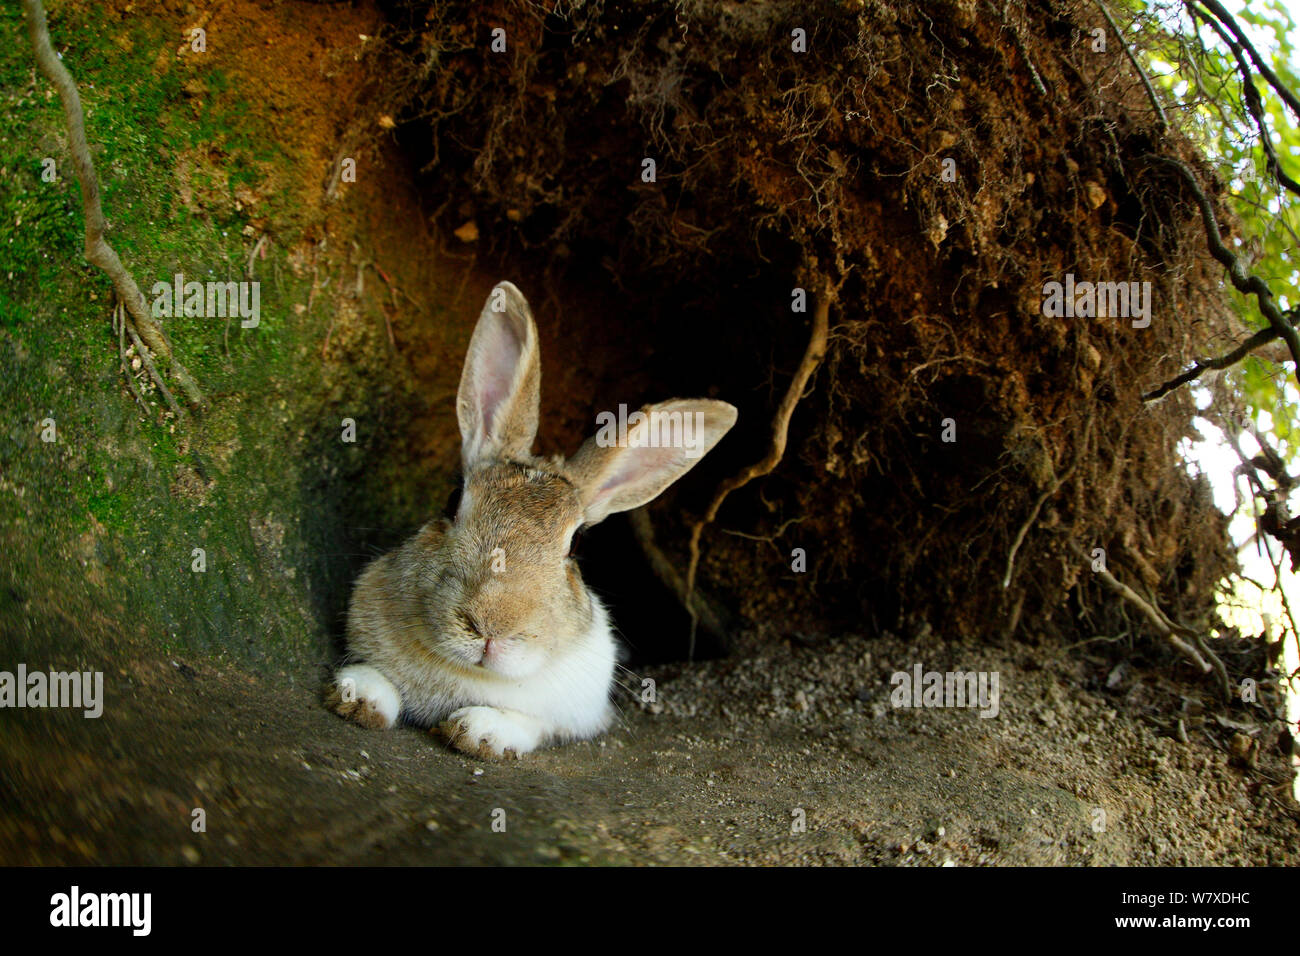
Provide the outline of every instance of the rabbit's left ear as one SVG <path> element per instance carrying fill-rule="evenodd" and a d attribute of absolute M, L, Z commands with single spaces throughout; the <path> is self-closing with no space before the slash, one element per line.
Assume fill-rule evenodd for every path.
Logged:
<path fill-rule="evenodd" d="M 691 400 L 676 399 L 643 408 L 636 416 L 629 416 L 622 435 L 611 426 L 590 437 L 566 465 L 582 499 L 585 524 L 596 524 L 611 513 L 629 510 L 651 501 L 686 472 L 724 436 L 737 420 L 737 409 L 725 402 L 705 399 Z"/>
<path fill-rule="evenodd" d="M 497 458 L 523 458 L 529 456 L 538 430 L 540 375 L 538 336 L 534 320 L 524 295 L 510 282 L 503 281 L 492 289 L 475 328 L 468 348 L 457 397 L 457 413 L 462 442 L 462 463 L 467 470 Z"/>

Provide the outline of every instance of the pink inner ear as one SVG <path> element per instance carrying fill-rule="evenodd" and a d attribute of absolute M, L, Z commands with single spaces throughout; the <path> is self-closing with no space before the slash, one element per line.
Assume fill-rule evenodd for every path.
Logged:
<path fill-rule="evenodd" d="M 479 401 L 482 418 L 482 428 L 484 436 L 491 435 L 493 423 L 496 417 L 495 413 L 503 399 L 505 388 L 501 387 L 491 387 L 491 383 L 486 382 L 480 392 Z"/>
<path fill-rule="evenodd" d="M 638 447 L 625 449 L 616 470 L 600 485 L 595 498 L 602 501 L 629 488 L 635 488 L 655 478 L 663 471 L 672 467 L 677 461 L 679 449 L 668 447 Z"/>
<path fill-rule="evenodd" d="M 509 320 L 504 318 L 493 325 L 492 332 L 480 353 L 482 359 L 476 370 L 476 388 L 484 436 L 493 435 L 493 426 L 509 393 L 522 352 L 522 344 L 515 335 Z"/>

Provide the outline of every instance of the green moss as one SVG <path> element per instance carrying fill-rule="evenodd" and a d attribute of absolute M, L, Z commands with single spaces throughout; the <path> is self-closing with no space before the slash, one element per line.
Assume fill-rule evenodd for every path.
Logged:
<path fill-rule="evenodd" d="M 0 526 L 9 555 L 4 576 L 14 588 L 58 588 L 74 576 L 81 589 L 103 580 L 103 602 L 128 601 L 150 638 L 167 651 L 221 651 L 251 663 L 311 662 L 330 652 L 328 602 L 312 592 L 309 573 L 322 567 L 296 520 L 310 495 L 320 515 L 319 488 L 282 455 L 291 429 L 302 429 L 273 399 L 318 388 L 293 361 L 310 329 L 287 318 L 308 292 L 276 251 L 258 268 L 266 279 L 279 267 L 283 280 L 262 282 L 262 327 L 249 331 L 217 319 L 177 317 L 163 321 L 178 357 L 199 381 L 213 404 L 206 417 L 183 425 L 162 419 L 165 404 L 155 390 L 147 393 L 150 413 L 144 418 L 124 385 L 116 338 L 109 327 L 110 282 L 83 259 L 81 195 L 69 172 L 59 103 L 42 77 L 31 87 L 32 61 L 20 10 L 8 4 L 0 9 L 0 104 L 6 115 L 0 148 L 0 473 L 21 495 L 0 491 Z M 109 42 L 87 12 L 73 7 L 50 12 L 51 33 L 81 91 L 112 244 L 144 290 L 181 272 L 191 279 L 242 278 L 244 218 L 235 211 L 233 189 L 255 180 L 278 155 L 264 120 L 218 70 L 203 73 L 204 97 L 186 94 L 179 69 L 156 73 L 152 61 L 174 25 L 140 16 L 125 27 L 130 43 Z M 189 185 L 210 202 L 197 211 L 182 203 L 178 170 L 184 155 L 219 152 L 221 176 L 197 173 Z M 59 424 L 59 446 L 40 444 L 37 423 L 49 414 Z M 41 176 L 45 156 L 54 158 L 59 178 L 47 183 Z M 207 552 L 207 571 L 192 571 L 194 547 Z M 323 524 L 310 529 L 317 542 L 339 532 Z M 85 576 L 84 563 L 98 564 L 100 575 Z"/>
<path fill-rule="evenodd" d="M 118 494 L 104 494 L 102 495 L 91 495 L 88 501 L 88 509 L 100 523 L 111 529 L 119 530 L 124 527 L 123 517 L 127 509 L 129 500 L 126 496 Z"/>

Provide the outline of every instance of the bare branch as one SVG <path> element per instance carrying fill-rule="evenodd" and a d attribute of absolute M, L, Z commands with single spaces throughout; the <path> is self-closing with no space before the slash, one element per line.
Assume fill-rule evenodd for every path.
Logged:
<path fill-rule="evenodd" d="M 1210 25 L 1229 48 L 1234 55 L 1242 81 L 1243 92 L 1246 108 L 1256 123 L 1267 158 L 1268 167 L 1282 186 L 1294 194 L 1300 196 L 1300 185 L 1285 172 L 1281 165 L 1263 114 L 1263 105 L 1254 81 L 1253 75 L 1240 46 L 1217 21 L 1209 18 L 1192 8 L 1196 15 Z"/>
<path fill-rule="evenodd" d="M 1221 370 L 1235 365 L 1256 350 L 1280 337 L 1276 329 L 1270 327 L 1256 332 L 1231 351 L 1215 358 L 1195 360 L 1189 369 L 1155 389 L 1142 396 L 1144 402 L 1150 402 L 1161 398 L 1170 392 L 1200 377 L 1204 372 L 1212 370 Z M 1287 312 L 1287 318 L 1291 319 L 1294 312 Z"/>
<path fill-rule="evenodd" d="M 1200 186 L 1194 174 L 1182 161 L 1170 157 L 1149 155 L 1148 157 L 1176 169 L 1191 189 L 1200 208 L 1210 254 L 1226 268 L 1232 285 L 1242 293 L 1255 295 L 1259 308 L 1276 334 L 1286 342 L 1295 366 L 1294 373 L 1300 378 L 1300 335 L 1278 309 L 1267 283 L 1257 275 L 1248 272 L 1237 257 L 1223 242 L 1212 204 Z"/>
<path fill-rule="evenodd" d="M 1300 120 L 1300 100 L 1278 77 L 1264 61 L 1241 29 L 1234 18 L 1218 0 L 1197 0 L 1206 8 L 1233 34 L 1249 56 L 1258 71 L 1288 106 L 1296 117 Z"/>

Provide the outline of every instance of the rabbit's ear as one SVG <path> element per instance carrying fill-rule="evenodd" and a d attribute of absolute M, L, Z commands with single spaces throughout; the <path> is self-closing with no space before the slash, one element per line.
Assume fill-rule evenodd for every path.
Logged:
<path fill-rule="evenodd" d="M 579 491 L 585 512 L 585 524 L 594 524 L 612 513 L 629 510 L 651 501 L 696 464 L 736 422 L 737 409 L 722 401 L 676 399 L 646 407 L 626 418 L 625 434 L 621 434 L 621 422 L 608 422 L 568 461 L 567 468 Z"/>
<path fill-rule="evenodd" d="M 513 284 L 503 281 L 493 288 L 475 327 L 467 352 L 457 398 L 457 413 L 462 442 L 462 460 L 466 470 L 495 458 L 521 458 L 529 456 L 538 429 L 540 373 L 538 338 L 535 323 L 525 298 Z"/>

